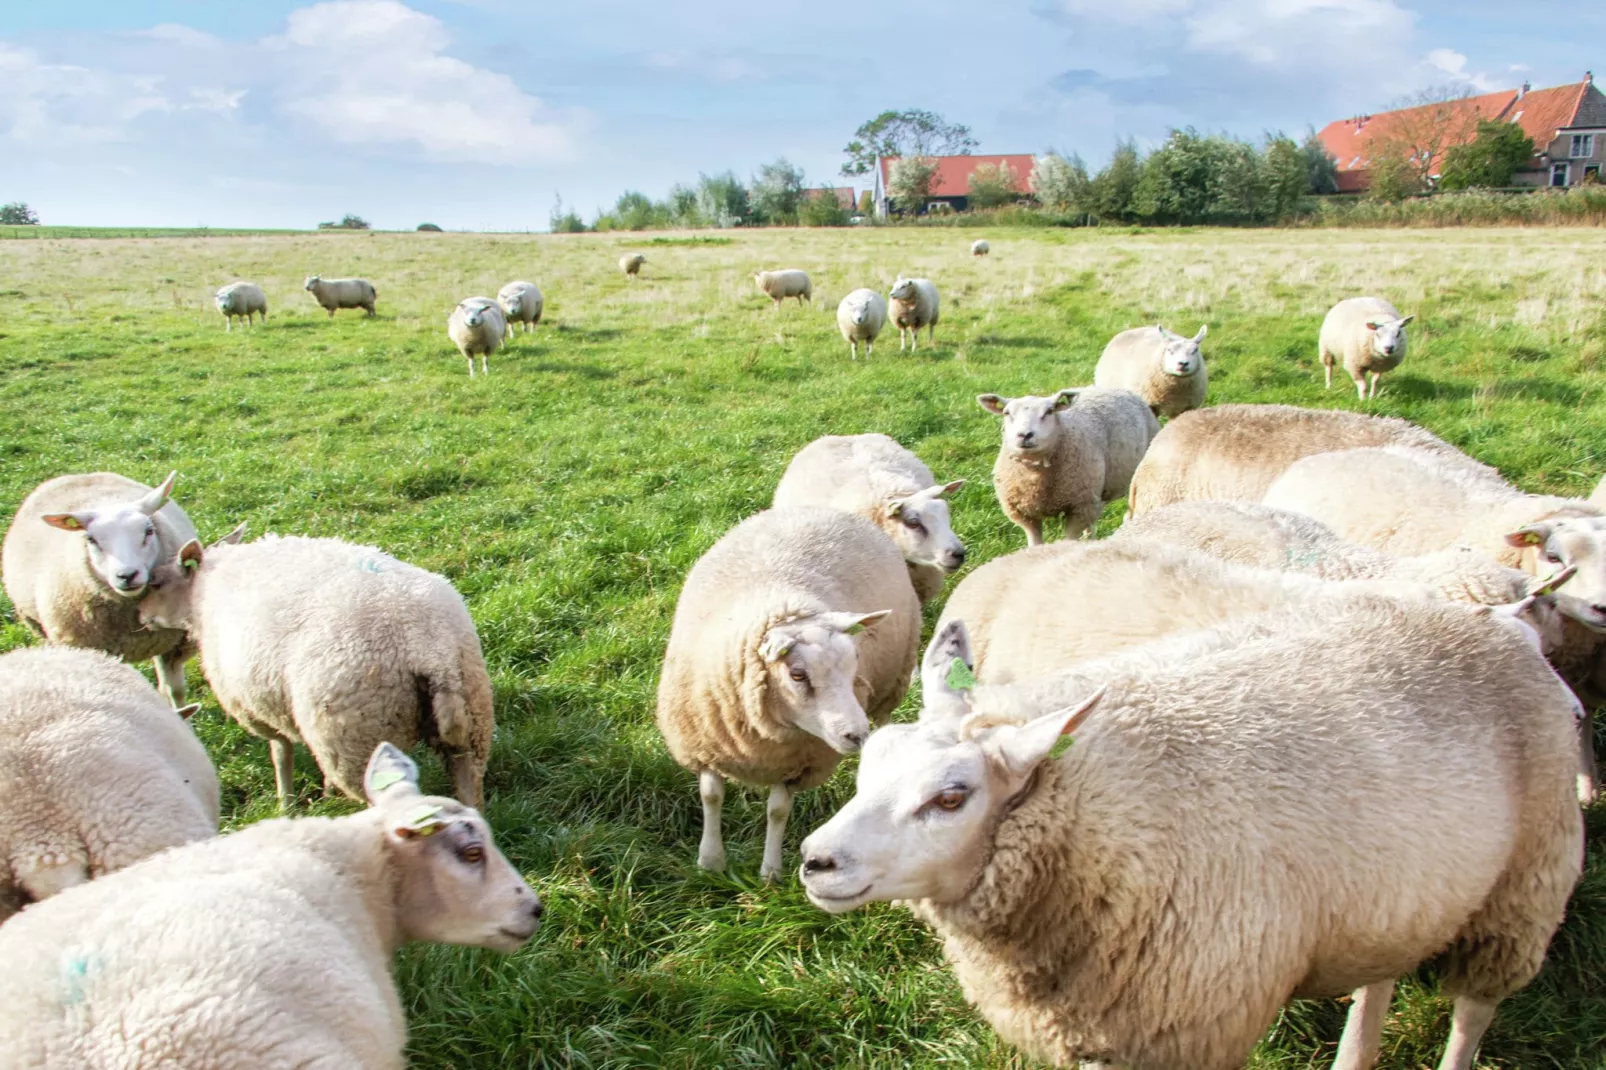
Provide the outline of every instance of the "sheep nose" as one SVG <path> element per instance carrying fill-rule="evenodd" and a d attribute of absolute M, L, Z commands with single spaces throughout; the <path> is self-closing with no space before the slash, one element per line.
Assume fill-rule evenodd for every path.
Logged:
<path fill-rule="evenodd" d="M 537 898 L 530 907 L 530 913 L 533 918 L 539 920 L 544 914 L 544 906 Z"/>
<path fill-rule="evenodd" d="M 956 565 L 962 565 L 966 559 L 967 553 L 966 548 L 960 548 L 951 552 L 951 557 Z"/>
<path fill-rule="evenodd" d="M 865 738 L 864 734 L 859 732 L 849 732 L 843 734 L 843 741 L 857 751 L 862 745 Z"/>
<path fill-rule="evenodd" d="M 1034 432 L 1022 432 L 1017 435 L 1017 439 L 1021 445 L 1029 445 L 1034 437 Z"/>
<path fill-rule="evenodd" d="M 828 872 L 836 869 L 836 862 L 829 856 L 820 856 L 811 854 L 802 861 L 802 871 L 805 876 L 809 876 L 819 873 Z"/>
<path fill-rule="evenodd" d="M 139 574 L 137 570 L 126 570 L 117 573 L 116 578 L 120 586 L 124 588 L 130 588 L 136 586 L 135 582 Z"/>

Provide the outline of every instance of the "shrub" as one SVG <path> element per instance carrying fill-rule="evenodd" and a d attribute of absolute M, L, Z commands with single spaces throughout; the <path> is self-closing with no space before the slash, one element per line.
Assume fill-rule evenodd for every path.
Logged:
<path fill-rule="evenodd" d="M 1477 187 L 1496 188 L 1509 186 L 1516 172 L 1532 160 L 1535 150 L 1534 142 L 1517 123 L 1480 120 L 1473 142 L 1452 146 L 1446 153 L 1438 187 L 1445 190 L 1461 190 Z"/>
<path fill-rule="evenodd" d="M 808 191 L 804 194 L 799 211 L 799 221 L 802 225 L 814 227 L 845 226 L 850 222 L 850 213 L 838 200 L 835 190 L 827 186 L 822 186 L 818 189 Z"/>
<path fill-rule="evenodd" d="M 793 166 L 783 157 L 770 164 L 763 165 L 754 177 L 749 193 L 749 203 L 754 223 L 788 225 L 797 223 L 804 189 L 804 172 Z"/>
<path fill-rule="evenodd" d="M 350 230 L 370 230 L 370 224 L 358 215 L 347 213 L 338 223 L 330 222 L 322 222 L 318 223 L 318 229 L 323 230 L 345 229 Z"/>
<path fill-rule="evenodd" d="M 39 225 L 39 219 L 36 213 L 24 202 L 19 201 L 0 205 L 0 225 Z"/>
<path fill-rule="evenodd" d="M 1044 208 L 1056 212 L 1082 211 L 1088 200 L 1090 181 L 1085 166 L 1079 156 L 1074 156 L 1069 160 L 1052 151 L 1036 158 L 1029 182 L 1038 201 Z"/>
<path fill-rule="evenodd" d="M 416 230 L 420 232 L 441 232 L 443 228 L 433 223 L 426 222 L 418 225 Z"/>
<path fill-rule="evenodd" d="M 1007 163 L 995 164 L 980 164 L 974 169 L 969 180 L 968 193 L 968 204 L 975 208 L 988 210 L 1021 199 L 1016 187 L 1017 177 Z"/>
<path fill-rule="evenodd" d="M 927 157 L 907 157 L 894 160 L 889 167 L 888 192 L 899 213 L 915 214 L 921 209 L 929 195 L 935 177 L 937 165 L 934 159 Z"/>

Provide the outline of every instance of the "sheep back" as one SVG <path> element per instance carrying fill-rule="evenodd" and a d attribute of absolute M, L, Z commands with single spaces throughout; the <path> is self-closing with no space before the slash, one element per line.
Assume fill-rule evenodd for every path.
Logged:
<path fill-rule="evenodd" d="M 757 287 L 777 303 L 787 298 L 812 299 L 812 283 L 807 273 L 799 269 L 785 269 L 758 272 L 755 276 Z"/>
<path fill-rule="evenodd" d="M 365 279 L 357 278 L 325 279 L 319 277 L 310 280 L 306 288 L 313 294 L 320 306 L 331 312 L 342 309 L 363 308 L 373 315 L 377 292 L 372 283 Z"/>

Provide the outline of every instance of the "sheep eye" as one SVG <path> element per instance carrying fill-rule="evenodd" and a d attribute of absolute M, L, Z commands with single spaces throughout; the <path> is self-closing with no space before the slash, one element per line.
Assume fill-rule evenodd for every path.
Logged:
<path fill-rule="evenodd" d="M 469 864 L 478 864 L 484 861 L 484 850 L 482 846 L 476 845 L 470 845 L 465 847 L 459 852 L 459 856 L 462 861 Z"/>
<path fill-rule="evenodd" d="M 798 682 L 806 682 L 808 678 L 806 671 L 798 669 L 791 669 L 789 675 L 792 680 Z"/>
<path fill-rule="evenodd" d="M 922 523 L 917 517 L 909 516 L 905 516 L 903 520 L 904 525 L 913 531 L 919 532 L 925 528 Z"/>
<path fill-rule="evenodd" d="M 1563 560 L 1562 556 L 1547 550 L 1544 553 L 1545 558 L 1548 562 L 1553 563 L 1560 564 Z"/>
<path fill-rule="evenodd" d="M 86 535 L 86 540 L 89 546 L 99 549 L 100 545 L 94 537 Z"/>
<path fill-rule="evenodd" d="M 949 788 L 941 791 L 934 796 L 932 800 L 933 805 L 945 811 L 954 811 L 960 808 L 968 798 L 968 790 L 961 788 Z"/>

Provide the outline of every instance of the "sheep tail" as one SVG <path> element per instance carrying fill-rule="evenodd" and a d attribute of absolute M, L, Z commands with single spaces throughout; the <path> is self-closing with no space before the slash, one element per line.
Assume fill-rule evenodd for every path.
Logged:
<path fill-rule="evenodd" d="M 421 736 L 429 742 L 453 750 L 465 750 L 470 748 L 469 728 L 470 720 L 462 691 L 452 682 L 420 676 L 414 677 L 419 699 Z"/>

